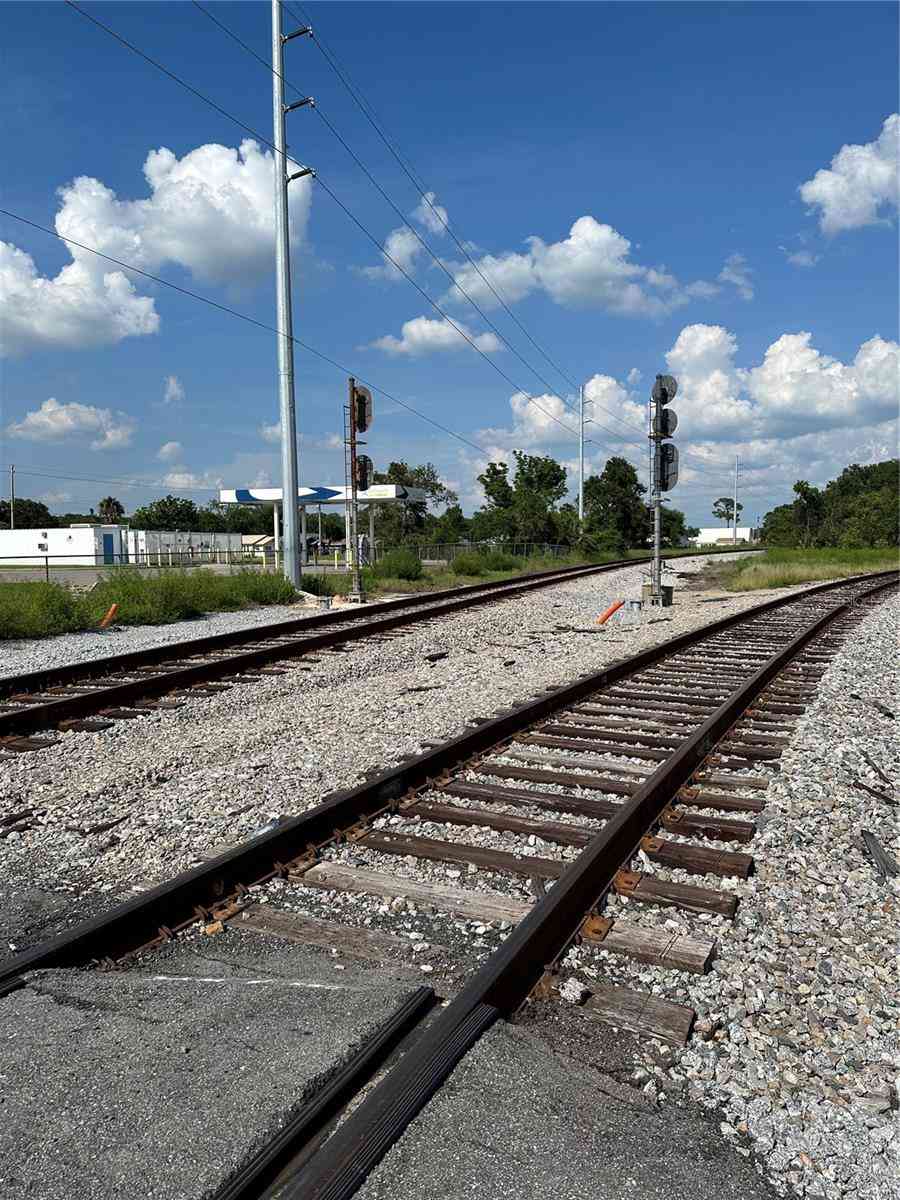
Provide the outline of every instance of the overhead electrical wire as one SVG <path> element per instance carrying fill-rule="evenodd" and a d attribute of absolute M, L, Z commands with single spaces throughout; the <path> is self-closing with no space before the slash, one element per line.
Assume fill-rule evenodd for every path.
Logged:
<path fill-rule="evenodd" d="M 577 436 L 578 431 L 564 422 L 538 404 L 534 397 L 503 371 L 475 342 L 403 268 L 395 259 L 384 250 L 379 241 L 338 197 L 316 172 L 317 183 L 376 246 L 379 250 L 445 320 L 510 386 L 527 397 L 529 402 L 550 419 Z M 73 0 L 65 0 L 67 5 L 109 34 L 126 47 L 222 115 L 250 133 L 262 143 L 277 153 L 277 149 L 267 137 L 221 107 L 179 76 L 88 12 Z M 285 161 L 290 157 L 284 154 Z"/>
<path fill-rule="evenodd" d="M 277 328 L 230 307 L 140 268 L 134 266 L 9 210 L 0 207 L 0 215 L 8 217 L 67 243 L 179 293 L 230 315 L 270 333 L 281 334 Z M 360 383 L 402 407 L 433 426 L 483 455 L 485 449 L 462 435 L 452 430 L 385 389 L 367 380 L 326 354 L 305 342 L 292 336 L 290 340 L 302 349 L 339 370 L 346 375 L 353 375 Z"/>
<path fill-rule="evenodd" d="M 344 137 L 333 121 L 326 115 L 317 101 L 313 100 L 310 105 L 332 134 L 339 142 L 407 229 L 460 293 L 513 354 L 533 373 L 551 393 L 555 390 L 550 382 L 520 354 L 501 330 L 462 286 L 441 258 L 426 241 Z M 300 96 L 304 95 L 303 91 L 281 74 L 267 61 L 197 0 L 192 0 L 193 6 L 205 15 L 249 54 L 269 73 L 280 78 L 285 85 Z M 377 242 L 380 252 L 385 253 L 381 244 Z"/>
<path fill-rule="evenodd" d="M 282 7 L 297 20 L 304 21 L 312 30 L 312 40 L 370 124 L 412 184 L 420 198 L 431 210 L 433 214 L 503 308 L 534 347 L 569 385 L 577 389 L 579 385 L 540 345 L 517 316 L 472 256 L 468 248 L 451 226 L 442 208 L 434 204 L 430 197 L 435 191 L 429 189 L 408 164 L 383 130 L 374 109 L 350 81 L 347 74 L 339 65 L 336 57 L 319 36 L 308 16 L 298 17 L 289 4 L 283 2 Z"/>
<path fill-rule="evenodd" d="M 311 106 L 402 222 L 483 320 L 502 340 L 508 349 L 555 395 L 553 385 L 512 346 L 504 334 L 462 286 L 440 257 L 433 250 L 360 158 L 316 101 Z M 465 339 L 496 370 L 500 370 L 463 330 L 459 328 L 407 271 L 385 249 L 381 242 L 343 203 L 317 172 L 318 182 L 331 198 L 374 244 L 379 251 Z M 305 92 L 289 80 L 223 22 L 197 0 L 192 0 L 193 5 L 234 41 L 269 73 L 278 76 L 284 85 L 302 97 Z M 472 264 L 520 327 L 524 328 L 492 286 L 451 230 L 440 210 L 436 208 L 421 184 L 403 167 L 421 196 L 464 251 Z M 545 409 L 528 393 L 503 373 L 504 377 L 509 384 L 527 396 L 530 402 L 548 417 L 577 435 L 578 430 L 574 430 Z M 629 442 L 643 449 L 643 444 L 624 437 L 621 432 L 592 419 L 592 424 L 604 430 L 616 442 Z M 629 428 L 637 428 L 602 406 L 596 406 Z M 574 406 L 566 401 L 565 397 L 559 397 L 562 404 L 577 416 Z M 296 20 L 300 20 L 290 8 L 282 4 L 283 8 Z M 603 444 L 590 437 L 584 440 L 590 444 Z M 579 386 L 564 373 L 560 372 L 574 387 Z M 350 87 L 343 75 L 337 71 L 346 87 Z M 316 37 L 308 23 L 313 41 Z"/>
<path fill-rule="evenodd" d="M 385 132 L 372 106 L 358 87 L 350 80 L 348 71 L 340 66 L 335 53 L 326 45 L 316 30 L 310 17 L 299 3 L 293 2 L 301 15 L 297 15 L 292 5 L 285 0 L 280 6 L 297 21 L 309 27 L 311 38 L 342 84 L 412 184 L 421 200 L 427 205 L 474 269 L 508 314 L 532 344 L 565 380 L 577 391 L 580 385 L 539 345 L 471 255 L 468 248 L 451 226 L 442 207 L 434 204 L 430 197 L 434 194 L 407 162 Z M 630 430 L 646 438 L 645 430 L 594 401 L 590 403 Z M 272 71 L 272 65 L 245 44 L 211 14 L 207 14 L 267 68 Z M 623 438 L 622 434 L 601 426 L 615 438 L 641 447 L 643 443 Z M 683 452 L 683 457 L 697 460 L 696 456 Z M 361 168 L 372 178 L 367 168 L 360 162 Z M 347 147 L 349 153 L 359 162 L 357 156 Z M 343 143 L 344 139 L 334 129 L 333 131 Z M 401 217 L 408 228 L 412 228 L 400 213 Z M 385 193 L 373 178 L 372 183 Z"/>
<path fill-rule="evenodd" d="M 316 177 L 319 184 L 348 217 L 376 246 L 381 254 L 416 288 L 425 299 L 462 338 L 514 389 L 526 397 L 527 403 L 531 404 L 548 418 L 573 435 L 578 436 L 578 430 L 562 421 L 538 403 L 532 394 L 518 384 L 479 347 L 429 295 L 407 271 L 384 249 L 379 240 L 340 199 L 316 171 Z M 212 108 L 220 115 L 236 124 L 271 149 L 275 153 L 279 153 L 273 143 L 264 135 L 219 105 L 168 68 L 80 6 L 75 0 L 64 0 L 68 6 L 107 33 L 121 44 L 185 89 L 198 99 Z M 274 332 L 280 332 L 274 328 L 209 299 L 184 289 L 127 264 L 118 263 L 126 269 L 132 270 L 165 285 L 173 288 L 213 306 Z M 438 428 L 474 447 L 475 444 L 442 426 L 437 422 L 388 393 L 383 389 L 375 387 L 375 390 L 388 397 Z M 296 343 L 315 355 L 345 370 L 337 363 L 312 347 L 301 342 L 297 339 L 293 339 Z M 265 61 L 235 35 L 231 35 L 221 21 L 208 15 L 256 58 Z M 600 426 L 618 442 L 628 441 L 619 431 L 610 430 L 604 426 Z M 60 236 L 26 219 L 10 213 L 15 219 L 19 219 L 55 236 Z M 87 246 L 83 246 L 84 249 L 115 262 L 118 261 Z M 638 426 L 633 426 L 614 414 L 610 414 L 617 420 L 637 430 Z M 635 464 L 640 471 L 646 469 L 645 463 Z M 293 158 L 285 154 L 284 160 L 294 162 Z M 564 398 L 559 397 L 565 407 L 570 407 Z M 427 245 L 423 242 L 433 257 L 437 258 Z M 76 245 L 80 244 L 71 239 L 61 239 L 70 241 Z M 480 453 L 484 452 L 482 447 L 475 447 Z M 272 71 L 271 64 L 265 64 L 268 70 Z M 595 439 L 586 438 L 586 442 L 595 442 Z M 205 12 L 199 3 L 198 8 Z M 631 442 L 637 446 L 641 443 Z M 595 425 L 600 424 L 594 420 Z"/>

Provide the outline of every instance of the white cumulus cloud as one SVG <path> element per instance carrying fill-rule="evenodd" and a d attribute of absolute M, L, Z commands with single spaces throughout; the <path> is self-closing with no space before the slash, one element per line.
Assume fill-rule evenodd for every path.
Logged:
<path fill-rule="evenodd" d="M 811 332 L 785 333 L 769 346 L 761 363 L 744 369 L 735 363 L 738 346 L 734 335 L 721 326 L 698 325 L 684 327 L 666 358 L 671 371 L 679 380 L 679 391 L 675 406 L 679 414 L 679 435 L 712 439 L 794 438 L 831 429 L 858 430 L 881 423 L 897 415 L 900 345 L 876 336 L 862 344 L 851 361 L 845 363 L 814 348 Z"/>
<path fill-rule="evenodd" d="M 780 247 L 786 256 L 787 262 L 796 267 L 805 269 L 814 267 L 820 260 L 821 256 L 807 250 L 802 249 L 795 251 L 791 251 L 784 247 Z"/>
<path fill-rule="evenodd" d="M 708 298 L 718 290 L 715 285 L 700 280 L 685 287 L 664 267 L 639 265 L 631 257 L 632 243 L 614 228 L 586 214 L 574 221 L 566 238 L 550 243 L 535 235 L 526 239 L 526 251 L 484 255 L 475 266 L 468 263 L 451 264 L 457 284 L 481 305 L 493 307 L 500 303 L 481 276 L 486 276 L 507 303 L 516 303 L 535 291 L 543 291 L 557 304 L 569 307 L 599 307 L 615 314 L 633 316 L 662 316 L 687 303 L 691 297 Z M 444 300 L 460 302 L 456 288 L 447 292 Z"/>
<path fill-rule="evenodd" d="M 456 328 L 448 321 L 421 316 L 405 322 L 401 328 L 401 336 L 386 335 L 370 343 L 371 347 L 379 349 L 391 355 L 417 357 L 436 352 L 443 352 L 470 349 L 469 344 L 459 331 L 463 331 L 477 349 L 485 353 L 498 352 L 502 347 L 500 340 L 491 332 L 476 334 L 460 321 L 455 322 Z"/>
<path fill-rule="evenodd" d="M 28 412 L 22 420 L 8 425 L 6 431 L 10 437 L 38 441 L 55 441 L 90 436 L 90 448 L 96 450 L 120 449 L 130 444 L 135 429 L 133 420 L 124 413 L 76 402 L 62 403 L 52 397 L 43 402 L 39 409 Z"/>
<path fill-rule="evenodd" d="M 165 147 L 149 152 L 143 168 L 151 195 L 139 200 L 124 200 L 98 179 L 82 175 L 59 190 L 61 205 L 54 221 L 57 233 L 153 274 L 167 263 L 179 264 L 201 281 L 217 284 L 242 284 L 259 280 L 271 270 L 274 242 L 272 155 L 248 138 L 236 149 L 214 143 L 198 147 L 179 158 Z M 65 243 L 72 260 L 54 277 L 41 276 L 31 256 L 11 244 L 0 242 L 0 299 L 5 309 L 3 353 L 13 355 L 46 348 L 78 348 L 114 343 L 128 337 L 155 333 L 160 325 L 153 298 L 137 293 L 143 281 L 79 247 Z M 303 235 L 309 207 L 309 180 L 302 180 L 291 187 L 291 219 L 297 238 Z"/>
<path fill-rule="evenodd" d="M 163 486 L 175 489 L 190 490 L 215 490 L 224 486 L 224 481 L 221 477 L 208 472 L 200 474 L 191 471 L 184 467 L 178 467 L 164 475 L 161 482 Z"/>
<path fill-rule="evenodd" d="M 0 356 L 20 355 L 36 349 L 55 348 L 86 348 L 119 341 L 127 337 L 153 334 L 158 330 L 159 320 L 152 298 L 140 296 L 124 273 L 95 258 L 80 257 L 66 266 L 52 279 L 41 276 L 31 256 L 9 243 L 0 242 L 0 301 L 4 314 L 0 327 Z"/>
<path fill-rule="evenodd" d="M 741 298 L 748 301 L 753 299 L 755 294 L 752 279 L 752 271 L 747 264 L 745 257 L 741 254 L 735 253 L 728 257 L 718 277 L 719 282 L 733 285 L 737 290 Z"/>
<path fill-rule="evenodd" d="M 436 235 L 441 235 L 445 233 L 449 218 L 446 208 L 437 203 L 436 194 L 431 191 L 425 192 L 422 199 L 412 214 L 415 220 L 430 232 Z"/>
<path fill-rule="evenodd" d="M 156 456 L 159 460 L 167 462 L 174 462 L 183 456 L 183 445 L 177 441 L 169 441 L 160 446 Z"/>
<path fill-rule="evenodd" d="M 183 385 L 178 377 L 174 375 L 167 375 L 164 379 L 164 395 L 163 402 L 166 404 L 175 403 L 179 403 L 185 399 L 185 391 Z"/>
<path fill-rule="evenodd" d="M 820 228 L 828 235 L 876 223 L 898 207 L 900 155 L 900 115 L 894 113 L 885 120 L 880 135 L 870 144 L 845 144 L 832 159 L 830 168 L 819 169 L 813 177 L 799 186 L 802 201 L 818 211 Z"/>
<path fill-rule="evenodd" d="M 426 249 L 421 238 L 410 224 L 391 230 L 385 240 L 383 251 L 383 264 L 361 268 L 360 273 L 372 280 L 401 281 L 404 277 L 402 272 L 410 274 L 415 270 L 418 260 Z M 430 191 L 423 194 L 423 198 L 410 215 L 412 219 L 429 233 L 439 236 L 445 234 L 448 220 L 447 210 L 437 202 L 435 193 Z"/>

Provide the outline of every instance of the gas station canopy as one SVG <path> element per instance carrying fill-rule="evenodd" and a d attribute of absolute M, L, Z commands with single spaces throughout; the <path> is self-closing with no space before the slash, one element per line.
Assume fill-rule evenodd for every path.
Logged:
<path fill-rule="evenodd" d="M 357 492 L 357 500 L 360 504 L 409 502 L 422 503 L 427 502 L 427 494 L 424 489 L 394 484 L 375 484 L 365 490 Z M 297 500 L 298 506 L 345 505 L 350 498 L 350 489 L 344 486 L 320 486 L 298 487 Z M 224 504 L 282 504 L 282 488 L 237 488 L 219 490 L 219 501 Z"/>

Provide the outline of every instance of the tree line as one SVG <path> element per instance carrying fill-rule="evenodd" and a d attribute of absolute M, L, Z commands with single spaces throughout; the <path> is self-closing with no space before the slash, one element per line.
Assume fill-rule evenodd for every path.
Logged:
<path fill-rule="evenodd" d="M 485 501 L 471 516 L 464 515 L 456 494 L 442 480 L 434 463 L 411 465 L 402 460 L 391 462 L 385 472 L 375 474 L 375 481 L 423 490 L 426 500 L 376 506 L 375 537 L 383 545 L 477 542 L 545 542 L 578 548 L 584 552 L 620 552 L 649 545 L 653 526 L 645 489 L 630 461 L 611 456 L 600 473 L 585 478 L 583 525 L 573 503 L 565 499 L 568 485 L 566 468 L 550 456 L 534 455 L 514 450 L 512 464 L 491 461 L 478 477 Z M 794 486 L 795 500 L 767 512 L 760 531 L 764 544 L 787 547 L 881 547 L 898 545 L 898 459 L 869 466 L 851 465 L 822 489 L 799 480 Z M 105 497 L 88 513 L 51 514 L 44 503 L 24 498 L 15 501 L 15 523 L 18 528 L 58 527 L 78 523 L 126 521 L 138 529 L 269 534 L 273 527 L 272 506 L 224 505 L 215 500 L 199 507 L 194 501 L 170 495 L 137 508 L 126 518 L 124 505 L 114 497 Z M 662 543 L 673 548 L 697 532 L 678 509 L 662 506 Z M 343 507 L 323 512 L 323 537 L 330 542 L 344 537 Z M 732 517 L 732 499 L 720 496 L 713 504 L 714 515 L 726 521 Z M 9 501 L 0 500 L 0 529 L 9 527 Z M 309 521 L 309 537 L 318 535 L 318 514 L 312 509 Z"/>
<path fill-rule="evenodd" d="M 795 499 L 790 503 L 776 507 L 765 516 L 762 527 L 762 540 L 770 545 L 792 548 L 835 547 L 846 548 L 887 547 L 898 546 L 898 495 L 900 491 L 900 459 L 865 466 L 851 465 L 822 489 L 801 480 L 794 484 Z"/>

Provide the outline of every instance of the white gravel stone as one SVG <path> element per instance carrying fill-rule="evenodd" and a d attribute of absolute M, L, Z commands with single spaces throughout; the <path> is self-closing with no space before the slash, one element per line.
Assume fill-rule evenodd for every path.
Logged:
<path fill-rule="evenodd" d="M 119 626 L 103 631 L 88 631 L 59 635 L 48 638 L 0 641 L 0 678 L 157 647 L 172 645 L 197 638 L 249 629 L 315 615 L 320 611 L 317 607 L 296 604 L 267 606 L 232 612 L 209 613 L 198 619 L 184 620 L 166 625 Z"/>
<path fill-rule="evenodd" d="M 566 960 L 586 976 L 638 986 L 695 1007 L 700 1015 L 693 1040 L 668 1075 L 673 1091 L 724 1113 L 727 1122 L 749 1147 L 781 1194 L 840 1200 L 898 1200 L 900 1196 L 900 1132 L 898 1104 L 900 1065 L 900 876 L 883 880 L 862 848 L 859 832 L 868 828 L 900 862 L 900 808 L 857 787 L 859 782 L 897 799 L 900 780 L 900 750 L 895 721 L 874 707 L 876 701 L 894 713 L 900 712 L 900 685 L 890 655 L 897 641 L 900 601 L 892 598 L 854 629 L 821 681 L 817 697 L 800 720 L 766 795 L 765 818 L 751 846 L 757 872 L 748 880 L 716 880 L 716 886 L 741 896 L 736 921 L 673 914 L 679 932 L 702 931 L 718 939 L 719 953 L 710 975 L 698 976 L 634 964 L 584 946 Z M 659 914 L 612 897 L 607 914 L 627 913 L 627 920 L 659 925 Z M 696 875 L 653 872 L 697 883 Z"/>
<path fill-rule="evenodd" d="M 179 710 L 159 710 L 100 733 L 67 733 L 49 750 L 0 758 L 0 817 L 33 806 L 40 814 L 31 828 L 0 840 L 0 872 L 5 893 L 27 890 L 75 897 L 64 918 L 70 921 L 99 910 L 114 897 L 191 867 L 212 851 L 240 841 L 281 817 L 306 811 L 333 790 L 352 786 L 364 772 L 422 750 L 426 742 L 458 734 L 465 723 L 674 635 L 761 601 L 757 594 L 736 595 L 724 604 L 700 604 L 697 593 L 680 589 L 664 620 L 650 618 L 636 631 L 596 627 L 594 618 L 615 599 L 638 597 L 645 569 L 637 567 L 569 582 L 513 600 L 410 628 L 388 641 L 354 643 L 348 653 L 319 653 L 317 664 L 189 700 Z M 7 905 L 5 926 L 13 935 L 21 929 L 18 902 Z M 689 577 L 702 568 L 702 558 L 679 561 L 678 571 Z M 154 638 L 169 636 L 182 625 L 149 631 Z M 259 614 L 229 614 L 227 621 L 246 620 Z M 122 817 L 114 828 L 90 832 Z M 128 630 L 124 636 L 133 639 L 142 631 Z M 433 663 L 425 656 L 447 654 Z"/>

